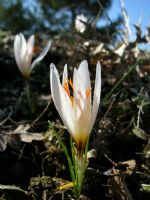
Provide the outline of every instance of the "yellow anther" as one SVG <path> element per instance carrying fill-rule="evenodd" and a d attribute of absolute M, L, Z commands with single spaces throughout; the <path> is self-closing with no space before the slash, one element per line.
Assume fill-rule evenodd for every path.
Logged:
<path fill-rule="evenodd" d="M 66 184 L 64 184 L 59 187 L 60 191 L 65 190 L 66 190 L 70 189 L 74 187 L 74 182 L 70 182 Z"/>

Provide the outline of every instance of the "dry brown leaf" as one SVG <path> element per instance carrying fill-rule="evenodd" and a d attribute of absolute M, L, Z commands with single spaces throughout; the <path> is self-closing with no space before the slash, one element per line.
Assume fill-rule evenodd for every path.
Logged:
<path fill-rule="evenodd" d="M 113 167 L 106 172 L 105 171 L 105 175 L 107 175 L 111 177 L 108 179 L 109 191 L 110 195 L 115 198 L 119 200 L 133 200 L 133 199 L 129 190 L 127 186 L 125 181 L 125 177 L 128 175 L 130 176 L 135 171 L 136 165 L 136 161 L 134 160 L 128 160 L 130 161 L 118 162 L 120 163 L 115 163 Z"/>

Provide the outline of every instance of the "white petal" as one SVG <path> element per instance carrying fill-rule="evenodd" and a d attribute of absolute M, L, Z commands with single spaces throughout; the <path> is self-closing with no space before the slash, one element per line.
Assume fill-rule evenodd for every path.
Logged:
<path fill-rule="evenodd" d="M 16 35 L 14 42 L 14 54 L 16 62 L 19 68 L 21 68 L 19 66 L 21 65 L 20 54 L 20 47 L 19 49 L 20 45 L 20 39 L 19 35 Z"/>
<path fill-rule="evenodd" d="M 60 87 L 59 78 L 58 71 L 56 69 L 55 65 L 52 63 L 50 66 L 50 84 L 52 97 L 57 110 L 59 110 L 61 116 L 61 102 L 60 91 Z"/>
<path fill-rule="evenodd" d="M 63 86 L 68 79 L 68 72 L 67 65 L 65 65 L 64 68 L 62 82 L 62 84 Z"/>
<path fill-rule="evenodd" d="M 90 75 L 89 76 L 88 62 L 85 60 L 83 60 L 80 65 L 78 71 L 80 75 L 80 76 L 82 79 L 86 92 L 86 97 L 85 97 L 88 102 L 87 102 L 89 106 L 89 109 L 91 109 L 91 90 L 92 90 L 91 86 Z M 88 94 L 88 99 L 87 97 Z"/>
<path fill-rule="evenodd" d="M 31 66 L 31 69 L 33 69 L 37 63 L 41 61 L 47 53 L 51 45 L 51 41 L 49 41 L 44 49 L 41 53 L 34 61 Z"/>
<path fill-rule="evenodd" d="M 28 54 L 33 54 L 34 42 L 34 35 L 31 35 L 27 42 L 27 50 Z"/>
<path fill-rule="evenodd" d="M 89 134 L 89 130 L 91 115 L 91 93 L 88 97 L 86 93 L 86 92 L 91 89 L 90 77 L 89 76 L 88 64 L 86 60 L 85 60 L 81 62 L 81 63 L 78 70 L 74 69 L 74 78 L 73 76 L 74 82 L 73 81 L 74 91 L 74 95 L 75 101 L 74 105 L 75 121 L 75 129 L 76 133 L 78 133 L 83 134 L 86 138 Z"/>
<path fill-rule="evenodd" d="M 27 49 L 27 44 L 24 36 L 21 32 L 19 35 L 20 40 L 19 38 L 19 42 L 18 46 L 20 46 L 18 48 L 20 49 L 19 56 L 20 54 L 20 59 L 23 60 L 25 55 L 26 55 Z"/>
<path fill-rule="evenodd" d="M 25 63 L 26 64 L 25 62 L 27 46 L 26 41 L 23 34 L 21 33 L 17 35 L 16 35 L 14 43 L 14 52 L 16 61 L 19 69 L 22 74 L 24 75 L 24 70 L 27 70 L 24 68 L 24 64 L 26 67 Z"/>
<path fill-rule="evenodd" d="M 91 89 L 91 85 L 89 72 L 88 67 L 88 62 L 85 60 L 83 60 L 80 65 L 78 69 L 78 71 L 80 75 L 81 79 L 82 78 L 84 86 L 85 86 L 86 90 L 87 90 Z"/>
<path fill-rule="evenodd" d="M 74 103 L 77 107 L 76 112 L 77 112 L 77 116 L 79 117 L 81 113 L 84 106 L 84 101 L 86 98 L 86 90 L 83 83 L 83 80 L 82 80 L 78 71 L 75 67 L 74 69 L 73 80 L 73 91 Z"/>
<path fill-rule="evenodd" d="M 85 103 L 83 108 L 79 116 L 78 117 L 76 111 L 74 110 L 75 114 L 74 112 L 75 116 L 74 118 L 75 128 L 75 133 L 79 133 L 82 134 L 87 137 L 89 135 L 90 131 L 90 125 L 91 113 L 91 109 L 88 108 L 90 108 L 88 104 Z M 77 109 L 75 108 L 75 106 L 74 109 Z M 78 109 L 78 107 L 76 108 Z"/>
<path fill-rule="evenodd" d="M 92 114 L 91 118 L 90 129 L 92 129 L 94 123 L 96 118 L 100 102 L 101 88 L 101 68 L 99 60 L 97 63 L 96 70 L 95 86 L 94 91 L 93 103 L 92 110 Z"/>
<path fill-rule="evenodd" d="M 71 134 L 75 134 L 74 133 L 73 115 L 71 102 L 69 98 L 70 97 L 67 97 L 66 93 L 63 87 L 61 86 L 59 77 L 58 72 L 54 64 L 51 64 L 50 67 L 50 78 L 51 92 L 54 103 L 59 114 L 62 119 L 63 122 L 66 126 L 68 130 Z"/>
<path fill-rule="evenodd" d="M 26 54 L 23 59 L 22 62 L 21 71 L 24 77 L 27 78 L 30 76 L 31 70 L 31 66 L 32 54 Z"/>

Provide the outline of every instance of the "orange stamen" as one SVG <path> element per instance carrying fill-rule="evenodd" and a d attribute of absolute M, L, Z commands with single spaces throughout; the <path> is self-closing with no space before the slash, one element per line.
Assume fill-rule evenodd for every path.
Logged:
<path fill-rule="evenodd" d="M 70 97 L 70 93 L 68 85 L 68 81 L 66 81 L 63 86 L 69 97 Z"/>
<path fill-rule="evenodd" d="M 90 96 L 92 89 L 91 87 L 90 89 L 86 90 L 86 97 L 88 98 Z"/>
<path fill-rule="evenodd" d="M 72 106 L 74 101 L 73 96 L 70 95 L 70 93 L 69 86 L 70 85 L 73 90 L 73 84 L 71 78 L 70 80 L 66 80 L 63 86 L 71 101 L 72 104 Z M 68 84 L 69 82 L 69 85 Z"/>

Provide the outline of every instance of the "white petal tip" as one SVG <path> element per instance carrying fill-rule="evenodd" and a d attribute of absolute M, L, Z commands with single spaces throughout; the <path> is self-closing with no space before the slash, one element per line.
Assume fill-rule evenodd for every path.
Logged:
<path fill-rule="evenodd" d="M 52 43 L 52 40 L 51 39 L 48 43 L 49 49 Z"/>
<path fill-rule="evenodd" d="M 46 48 L 47 50 L 46 51 L 48 52 L 51 46 L 52 42 L 52 40 L 51 40 L 47 43 Z"/>
<path fill-rule="evenodd" d="M 50 65 L 50 69 L 53 70 L 54 70 L 55 66 L 52 62 Z"/>
<path fill-rule="evenodd" d="M 98 59 L 97 64 L 98 65 L 96 66 L 101 67 L 100 61 Z"/>
<path fill-rule="evenodd" d="M 88 64 L 87 60 L 84 60 L 80 62 L 83 64 L 89 65 Z"/>
<path fill-rule="evenodd" d="M 64 68 L 67 68 L 67 64 L 65 64 Z"/>

